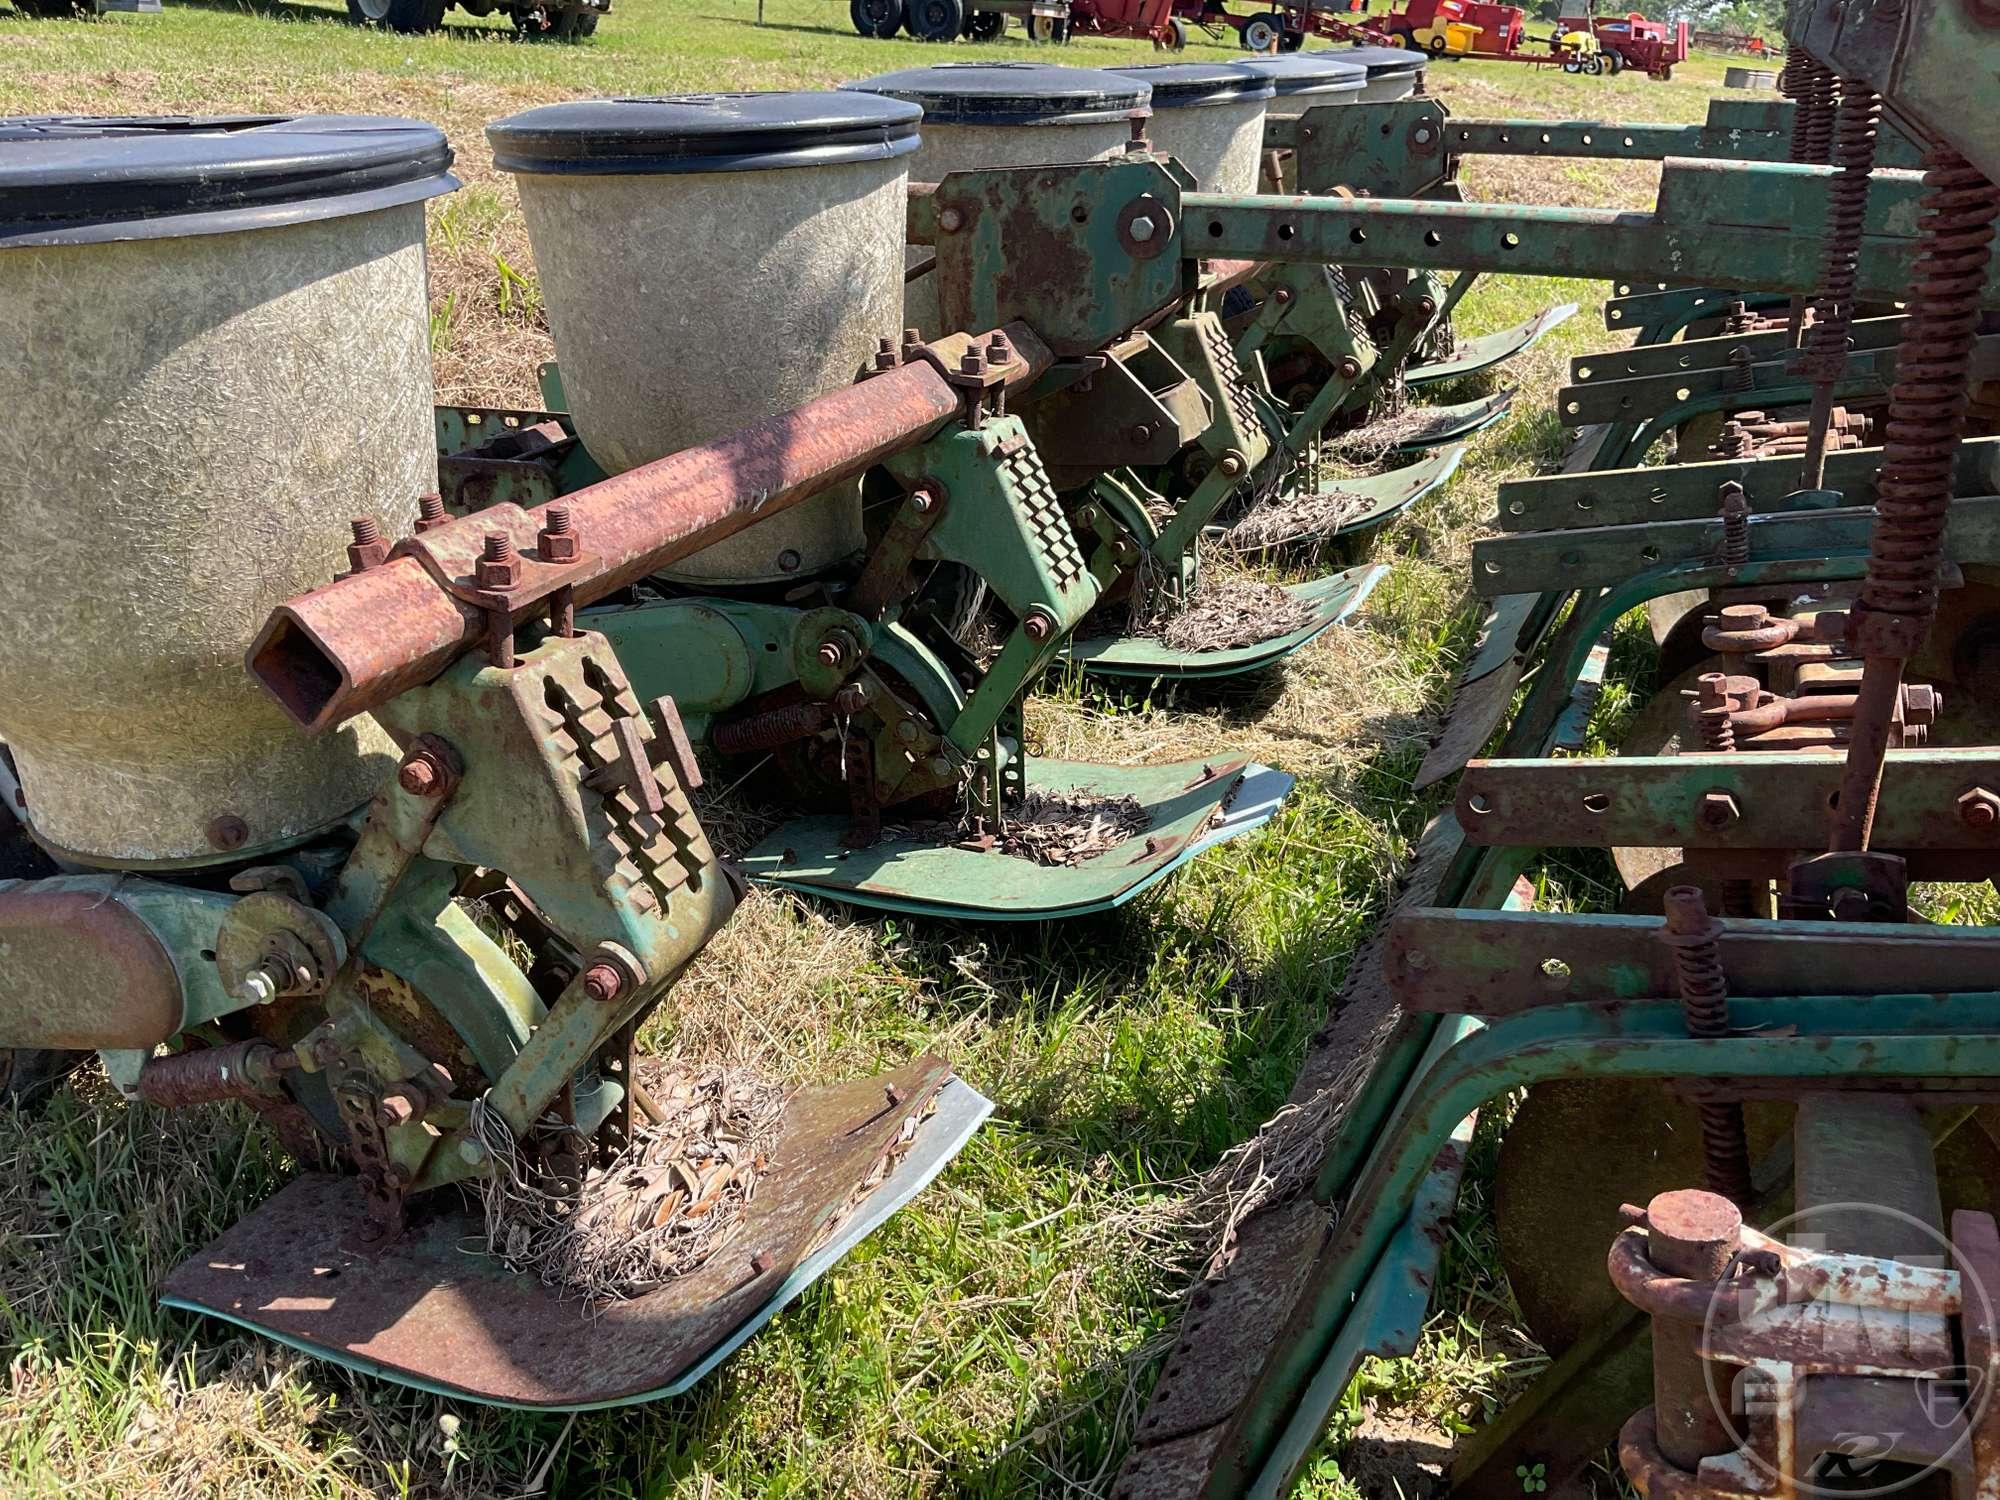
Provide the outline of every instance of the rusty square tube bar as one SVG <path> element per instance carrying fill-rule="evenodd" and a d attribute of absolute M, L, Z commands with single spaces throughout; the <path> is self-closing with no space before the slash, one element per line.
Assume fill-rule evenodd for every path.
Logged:
<path fill-rule="evenodd" d="M 962 412 L 966 393 L 926 360 L 913 358 L 896 368 L 563 497 L 583 556 L 560 574 L 578 606 L 599 600 L 930 437 Z M 322 731 L 437 676 L 488 632 L 487 612 L 441 583 L 419 558 L 402 549 L 383 564 L 338 579 L 277 607 L 249 649 L 247 667 L 295 721 L 310 732 Z M 506 531 L 520 555 L 532 559 L 548 510 L 501 505 L 449 522 L 419 539 L 432 557 L 464 558 L 469 576 L 486 532 Z M 1040 376 L 1053 362 L 1044 344 L 1023 324 L 1010 324 L 1004 331 L 1017 357 L 1005 384 L 1017 387 Z M 517 625 L 542 609 L 545 596 L 523 599 L 511 612 Z"/>

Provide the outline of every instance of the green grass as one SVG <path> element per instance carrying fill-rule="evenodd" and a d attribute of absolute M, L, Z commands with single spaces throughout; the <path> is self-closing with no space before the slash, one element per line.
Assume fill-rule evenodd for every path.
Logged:
<path fill-rule="evenodd" d="M 1464 561 L 1499 481 L 1553 456 L 1548 396 L 1568 356 L 1602 344 L 1601 285 L 1485 282 L 1461 315 L 1467 332 L 1510 325 L 1557 299 L 1583 302 L 1583 313 L 1505 377 L 1524 389 L 1519 415 L 1476 441 L 1460 476 L 1376 541 L 1391 571 L 1364 618 L 1255 687 L 1119 698 L 1053 683 L 1030 716 L 1039 748 L 1071 754 L 1163 757 L 1230 742 L 1296 773 L 1298 790 L 1268 831 L 1209 854 L 1160 892 L 1108 917 L 1030 932 L 857 919 L 759 897 L 680 986 L 656 1044 L 755 1061 L 795 1080 L 860 1074 L 936 1048 L 999 1105 L 994 1120 L 930 1190 L 687 1398 L 571 1420 L 489 1410 L 343 1374 L 153 1304 L 152 1282 L 294 1170 L 262 1127 L 232 1110 L 146 1114 L 91 1080 L 36 1120 L 0 1119 L 0 1324 L 13 1364 L 0 1408 L 0 1473 L 13 1494 L 710 1496 L 1099 1493 L 1109 1486 L 1176 1310 L 1177 1264 L 1160 1231 L 1188 1182 L 1282 1102 L 1303 1049 L 1431 806 L 1407 788 L 1470 635 Z M 346 110 L 407 113 L 442 123 L 458 146 L 465 190 L 432 206 L 433 344 L 445 399 L 532 403 L 534 365 L 550 353 L 533 264 L 509 184 L 487 165 L 479 126 L 542 99 L 616 91 L 814 86 L 955 53 L 854 37 L 836 0 L 770 0 L 763 27 L 745 0 L 624 0 L 587 45 L 543 45 L 458 15 L 441 35 L 413 39 L 353 29 L 333 5 L 169 3 L 162 16 L 32 23 L 0 7 L 0 112 Z M 1371 1364 L 1304 1488 L 1311 1495 L 1353 1494 L 1342 1441 L 1386 1410 L 1449 1430 L 1479 1422 L 1535 1364 L 1508 1307 L 1485 1207 L 1493 1128 L 1484 1128 L 1424 1345 L 1411 1360 Z M 1668 86 L 1477 63 L 1434 68 L 1438 90 L 1462 113 L 1698 119 L 1722 65 L 1704 60 Z M 1464 174 L 1473 196 L 1602 205 L 1646 203 L 1651 170 L 1573 163 L 1478 162 Z M 1058 55 L 1078 64 L 1153 56 L 1143 44 L 1083 40 Z M 1049 57 L 1012 37 L 980 55 Z"/>

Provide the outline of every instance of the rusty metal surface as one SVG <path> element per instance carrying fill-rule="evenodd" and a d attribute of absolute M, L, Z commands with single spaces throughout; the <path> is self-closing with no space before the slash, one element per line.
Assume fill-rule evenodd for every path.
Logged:
<path fill-rule="evenodd" d="M 1418 908 L 1400 912 L 1391 926 L 1384 962 L 1389 983 L 1405 1009 L 1497 1017 L 1551 1004 L 1672 999 L 1678 994 L 1672 948 L 1663 938 L 1659 919 L 1641 916 L 1476 911 L 1459 908 Z M 1813 994 L 1933 994 L 1985 990 L 1993 985 L 1993 929 L 1939 925 L 1842 923 L 1737 919 L 1718 922 L 1718 943 L 1730 993 L 1742 997 Z"/>
<path fill-rule="evenodd" d="M 946 1063 L 927 1056 L 891 1074 L 801 1092 L 789 1103 L 773 1165 L 732 1239 L 699 1269 L 643 1297 L 594 1310 L 465 1247 L 479 1242 L 477 1211 L 427 1201 L 401 1239 L 372 1259 L 335 1248 L 363 1213 L 361 1190 L 353 1179 L 311 1175 L 296 1181 L 170 1274 L 162 1291 L 171 1302 L 221 1316 L 358 1367 L 477 1399 L 527 1407 L 573 1407 L 619 1403 L 666 1387 L 740 1327 L 812 1251 L 905 1129 L 951 1077 Z M 900 1090 L 900 1103 L 884 1109 L 885 1086 Z"/>
<path fill-rule="evenodd" d="M 184 993 L 173 960 L 143 919 L 111 896 L 101 877 L 80 882 L 12 882 L 0 887 L 0 949 L 7 957 L 7 982 L 0 1000 L 0 1046 L 70 1050 L 117 1048 L 151 1049 L 181 1029 Z"/>
<path fill-rule="evenodd" d="M 585 556 L 569 567 L 532 570 L 559 577 L 579 606 L 603 597 L 867 468 L 935 432 L 961 411 L 962 393 L 928 363 L 917 360 L 706 443 L 574 492 L 564 500 Z M 431 679 L 483 636 L 487 614 L 461 596 L 489 533 L 507 536 L 516 554 L 532 558 L 548 512 L 501 505 L 424 532 L 425 551 L 459 579 L 448 585 L 401 545 L 389 561 L 295 598 L 275 611 L 248 652 L 251 671 L 302 726 L 318 731 Z M 1023 384 L 1047 369 L 1048 353 L 1028 329 L 1007 329 Z M 546 589 L 534 596 L 498 595 L 501 607 L 523 618 L 546 598 Z"/>

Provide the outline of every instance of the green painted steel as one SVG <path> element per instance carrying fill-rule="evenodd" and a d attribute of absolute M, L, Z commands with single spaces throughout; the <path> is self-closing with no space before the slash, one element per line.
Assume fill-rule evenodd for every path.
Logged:
<path fill-rule="evenodd" d="M 1754 364 L 1780 359 L 1791 351 L 1785 330 L 1773 330 L 1682 340 L 1666 345 L 1644 345 L 1573 356 L 1570 362 L 1570 381 L 1576 385 L 1726 368 L 1747 354 Z M 1849 348 L 1861 351 L 1894 348 L 1909 323 L 1904 316 L 1889 316 L 1856 320 L 1850 327 Z"/>
<path fill-rule="evenodd" d="M 1503 482 L 1498 491 L 1497 527 L 1508 533 L 1623 526 L 1637 523 L 1712 519 L 1717 512 L 1719 486 L 1727 481 L 1741 484 L 1753 513 L 1795 508 L 1831 509 L 1822 490 L 1800 494 L 1801 460 L 1798 456 L 1770 456 L 1574 474 L 1555 474 Z M 1882 450 L 1870 448 L 1828 452 L 1824 477 L 1827 491 L 1838 491 L 1847 505 L 1873 505 Z M 1967 497 L 2000 493 L 2000 437 L 1966 439 L 1957 453 L 1954 494 Z"/>
<path fill-rule="evenodd" d="M 1766 311 L 1786 306 L 1788 298 L 1781 292 L 1704 287 L 1672 289 L 1659 288 L 1615 295 L 1604 304 L 1604 322 L 1608 332 L 1632 334 L 1635 346 L 1665 345 L 1693 323 L 1725 314 L 1733 303 L 1742 303 L 1748 311 Z"/>
<path fill-rule="evenodd" d="M 1663 592 L 1718 583 L 1774 581 L 1820 581 L 1856 575 L 1868 551 L 1873 508 L 1850 508 L 1771 513 L 1755 517 L 1749 528 L 1749 562 L 1736 572 L 1724 570 L 1716 560 L 1723 533 L 1720 518 L 1635 523 L 1629 525 L 1511 534 L 1474 544 L 1475 589 L 1483 598 L 1516 593 L 1538 586 L 1575 589 L 1629 585 L 1643 579 L 1679 574 Z M 2000 560 L 2000 496 L 1985 495 L 1954 500 L 1946 542 L 1946 559 L 1960 564 Z"/>
<path fill-rule="evenodd" d="M 1146 812 L 1147 824 L 1124 841 L 1075 865 L 1048 866 L 1001 852 L 963 847 L 924 829 L 890 830 L 879 844 L 859 850 L 845 842 L 846 818 L 814 815 L 785 824 L 744 856 L 741 867 L 755 880 L 874 908 L 923 916 L 990 921 L 1048 921 L 1111 909 L 1136 897 L 1203 850 L 1269 821 L 1290 788 L 1292 778 L 1241 758 L 1221 758 L 1137 768 L 1029 759 L 1024 770 L 1028 790 L 1094 797 L 1132 796 Z"/>
<path fill-rule="evenodd" d="M 1545 310 L 1517 326 L 1462 340 L 1449 359 L 1426 365 L 1410 367 L 1405 373 L 1405 384 L 1412 388 L 1466 377 L 1500 364 L 1532 349 L 1546 336 L 1574 316 L 1578 309 L 1576 303 L 1563 303 Z"/>
<path fill-rule="evenodd" d="M 1652 213 L 1376 200 L 1298 199 L 1265 200 L 1196 193 L 1181 196 L 1185 256 L 1296 260 L 1390 267 L 1419 264 L 1442 269 L 1468 268 L 1567 277 L 1601 277 L 1610 272 L 1714 284 L 1747 283 L 1769 290 L 1810 293 L 1820 281 L 1829 169 L 1786 165 L 1722 165 L 1672 160 L 1663 170 L 1657 204 Z M 1923 188 L 1915 173 L 1879 173 L 1871 189 L 1856 276 L 1857 295 L 1867 300 L 1894 301 L 1908 289 L 1908 257 Z M 1987 303 L 2000 305 L 2000 288 L 1989 278 Z"/>
<path fill-rule="evenodd" d="M 1235 675 L 1273 664 L 1310 643 L 1357 611 L 1387 571 L 1386 565 L 1368 565 L 1285 587 L 1285 592 L 1313 611 L 1309 622 L 1295 631 L 1246 646 L 1208 651 L 1174 651 L 1158 639 L 1140 635 L 1103 636 L 1074 640 L 1068 648 L 1068 657 L 1092 675 L 1147 679 L 1194 679 Z"/>

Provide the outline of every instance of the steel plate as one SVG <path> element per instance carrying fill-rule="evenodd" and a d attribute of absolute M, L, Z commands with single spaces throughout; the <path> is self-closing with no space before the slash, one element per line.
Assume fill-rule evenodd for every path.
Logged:
<path fill-rule="evenodd" d="M 449 1193 L 416 1200 L 417 1215 L 402 1239 L 372 1259 L 335 1248 L 362 1218 L 362 1192 L 354 1178 L 310 1174 L 292 1183 L 168 1276 L 161 1299 L 170 1306 L 218 1316 L 340 1365 L 440 1393 L 494 1404 L 552 1410 L 583 1410 L 662 1398 L 688 1389 L 937 1175 L 992 1108 L 935 1057 L 927 1056 L 887 1075 L 801 1091 L 788 1105 L 775 1163 L 730 1241 L 699 1269 L 643 1297 L 594 1309 L 484 1255 L 478 1213 Z M 817 1243 L 912 1117 L 932 1098 L 937 1104 L 899 1163 L 822 1244 Z M 885 1084 L 898 1088 L 902 1102 L 885 1110 Z"/>

